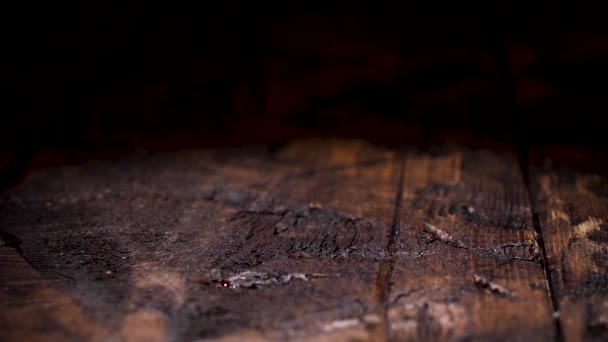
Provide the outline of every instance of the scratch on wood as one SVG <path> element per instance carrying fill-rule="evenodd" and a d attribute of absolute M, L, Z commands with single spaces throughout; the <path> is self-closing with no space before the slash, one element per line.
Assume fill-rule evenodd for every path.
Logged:
<path fill-rule="evenodd" d="M 584 237 L 589 233 L 600 229 L 600 225 L 604 223 L 605 222 L 601 219 L 593 217 L 589 217 L 587 220 L 581 223 L 574 226 L 574 230 L 575 234 L 576 235 L 580 237 Z"/>
<path fill-rule="evenodd" d="M 445 231 L 435 226 L 423 221 L 422 226 L 423 231 L 431 235 L 431 237 L 426 237 L 429 242 L 440 241 L 453 247 L 465 249 L 475 252 L 487 253 L 503 261 L 503 265 L 515 261 L 533 262 L 537 263 L 539 259 L 539 251 L 538 244 L 533 240 L 529 240 L 522 243 L 506 243 L 498 246 L 482 247 L 472 247 Z M 514 248 L 527 248 L 530 257 L 524 257 L 515 255 L 511 255 L 505 250 Z"/>
<path fill-rule="evenodd" d="M 474 274 L 473 278 L 475 285 L 494 294 L 505 297 L 514 298 L 516 297 L 513 292 L 498 284 L 494 282 L 490 281 L 486 278 L 480 275 Z"/>
<path fill-rule="evenodd" d="M 392 302 L 391 305 L 396 305 L 401 299 L 406 298 L 418 291 L 423 289 L 423 287 L 418 287 L 409 291 L 400 293 L 396 295 L 396 296 Z"/>
<path fill-rule="evenodd" d="M 316 278 L 329 277 L 329 274 L 315 274 L 291 273 L 280 275 L 254 271 L 245 271 L 219 281 L 219 286 L 234 289 L 242 287 L 243 288 L 254 288 L 258 286 L 269 285 L 282 285 L 296 279 L 304 281 L 308 281 L 311 279 Z M 215 274 L 217 272 L 213 270 Z"/>
<path fill-rule="evenodd" d="M 432 240 L 438 240 L 448 244 L 455 247 L 462 248 L 469 248 L 468 246 L 458 239 L 454 237 L 445 231 L 430 224 L 426 222 L 422 222 L 423 230 L 431 234 L 435 238 Z"/>

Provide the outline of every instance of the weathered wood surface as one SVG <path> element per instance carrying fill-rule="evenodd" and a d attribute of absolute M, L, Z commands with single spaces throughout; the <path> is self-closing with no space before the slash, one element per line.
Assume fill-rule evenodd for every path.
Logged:
<path fill-rule="evenodd" d="M 390 336 L 397 340 L 551 340 L 555 334 L 551 314 L 551 308 L 536 235 L 532 222 L 527 190 L 522 178 L 519 166 L 512 153 L 499 153 L 448 149 L 435 154 L 410 152 L 405 160 L 404 187 L 399 238 L 395 242 L 394 252 L 395 260 L 391 290 L 388 300 L 388 319 Z"/>
<path fill-rule="evenodd" d="M 550 159 L 543 160 L 540 156 L 553 154 L 538 150 L 533 156 L 535 166 L 531 168 L 531 181 L 534 204 L 546 248 L 549 271 L 562 332 L 565 341 L 606 341 L 608 337 L 608 180 L 603 176 L 590 172 L 577 172 L 567 166 L 553 167 Z"/>
<path fill-rule="evenodd" d="M 1 332 L 0 341 L 19 341 L 32 340 L 36 341 L 51 340 L 85 340 L 95 336 L 102 336 L 102 327 L 88 316 L 72 296 L 57 288 L 61 280 L 51 276 L 45 276 L 29 265 L 17 252 L 14 248 L 1 245 L 0 250 L 0 328 Z"/>
<path fill-rule="evenodd" d="M 394 152 L 377 149 L 362 143 L 311 142 L 290 146 L 271 156 L 262 149 L 217 150 L 151 157 L 135 157 L 116 164 L 94 162 L 82 167 L 54 169 L 32 174 L 25 183 L 6 197 L 1 222 L 4 233 L 13 234 L 22 242 L 18 250 L 42 275 L 36 286 L 72 300 L 73 305 L 59 305 L 48 315 L 35 300 L 47 298 L 25 289 L 26 295 L 15 298 L 20 304 L 33 297 L 27 304 L 29 320 L 14 316 L 18 308 L 7 302 L 3 304 L 1 324 L 14 340 L 59 339 L 192 340 L 210 338 L 233 339 L 270 339 L 303 338 L 325 334 L 332 338 L 368 338 L 367 325 L 378 324 L 378 314 L 383 311 L 373 295 L 378 262 L 386 257 L 387 237 L 393 212 L 399 169 L 396 165 Z M 66 325 L 62 317 L 80 309 L 83 323 Z M 7 280 L 8 293 L 18 287 L 16 280 L 22 275 L 18 273 Z M 55 335 L 46 336 L 50 328 Z"/>
<path fill-rule="evenodd" d="M 315 140 L 294 142 L 272 153 L 263 148 L 214 149 L 154 155 L 135 155 L 115 163 L 93 161 L 83 166 L 48 169 L 33 173 L 19 187 L 1 197 L 0 226 L 5 243 L 0 248 L 0 325 L 3 340 L 123 340 L 127 341 L 180 340 L 549 340 L 557 338 L 539 236 L 535 232 L 527 189 L 514 154 L 452 148 L 423 152 L 413 149 L 398 151 L 376 147 L 360 141 Z M 565 320 L 564 306 L 577 307 L 570 319 L 593 323 L 585 332 L 603 332 L 603 304 L 605 288 L 602 277 L 606 251 L 602 238 L 605 206 L 600 188 L 593 214 L 600 227 L 588 233 L 588 241 L 553 246 L 547 236 L 549 264 L 555 265 L 555 251 L 563 250 L 571 268 L 561 301 L 561 319 Z M 556 177 L 551 169 L 535 169 L 537 197 L 563 183 L 542 180 L 545 173 Z M 549 224 L 539 204 L 542 229 L 572 230 L 574 226 Z M 562 195 L 560 204 L 573 202 L 567 215 L 573 215 L 579 196 Z M 587 185 L 598 178 L 584 178 Z M 585 268 L 574 262 L 588 261 Z"/>

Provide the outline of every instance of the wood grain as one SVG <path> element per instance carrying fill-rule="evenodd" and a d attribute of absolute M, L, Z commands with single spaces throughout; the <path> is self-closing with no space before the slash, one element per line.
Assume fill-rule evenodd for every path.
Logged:
<path fill-rule="evenodd" d="M 401 216 L 400 233 L 394 249 L 394 266 L 388 308 L 389 336 L 395 340 L 552 340 L 555 335 L 547 286 L 540 260 L 537 237 L 532 224 L 528 194 L 517 162 L 512 153 L 497 153 L 481 150 L 448 149 L 424 154 L 413 150 L 407 154 L 404 178 L 404 195 Z"/>
<path fill-rule="evenodd" d="M 550 276 L 564 341 L 605 341 L 608 337 L 608 181 L 606 177 L 591 173 L 580 172 L 565 166 L 553 167 L 550 159 L 542 161 L 539 156 L 545 153 L 536 150 L 535 161 L 530 173 L 535 207 L 538 214 L 538 221 L 545 243 Z"/>
<path fill-rule="evenodd" d="M 0 246 L 0 326 L 5 340 L 123 340 L 127 341 L 206 340 L 230 341 L 243 340 L 373 340 L 550 340 L 558 338 L 543 264 L 542 241 L 533 224 L 529 195 L 514 153 L 449 147 L 420 151 L 410 147 L 398 152 L 355 140 L 309 140 L 293 142 L 273 152 L 261 147 L 196 150 L 153 155 L 137 154 L 116 162 L 93 161 L 81 166 L 49 168 L 31 174 L 19 187 L 1 197 L 0 230 L 6 243 Z M 603 336 L 605 309 L 605 181 L 601 177 L 559 172 L 549 168 L 534 168 L 532 183 L 552 273 L 556 277 L 563 335 L 570 339 Z"/>
<path fill-rule="evenodd" d="M 48 169 L 30 175 L 22 185 L 5 196 L 0 222 L 3 231 L 21 241 L 18 251 L 31 266 L 40 277 L 45 289 L 61 295 L 61 310 L 38 314 L 39 304 L 27 312 L 38 316 L 36 320 L 48 323 L 56 339 L 118 339 L 127 341 L 225 339 L 273 340 L 318 338 L 333 339 L 368 338 L 384 308 L 373 295 L 379 261 L 386 258 L 387 238 L 392 218 L 399 174 L 395 153 L 358 141 L 308 141 L 290 144 L 274 154 L 258 147 L 193 151 L 152 156 L 136 155 L 115 163 L 93 161 L 83 166 Z M 19 309 L 7 304 L 2 306 L 1 316 L 8 340 L 43 339 L 22 326 L 27 325 L 24 315 L 18 316 Z M 61 318 L 68 312 L 81 312 L 81 320 L 68 324 Z M 3 271 L 3 285 L 15 282 L 22 274 L 12 275 Z M 26 301 L 28 296 L 16 295 L 16 301 Z M 48 282 L 60 278 L 60 283 Z"/>
<path fill-rule="evenodd" d="M 5 245 L 0 245 L 0 291 L 0 320 L 1 340 L 6 341 L 79 341 L 85 340 L 96 341 L 101 341 L 108 337 L 108 331 L 93 320 L 74 300 L 71 296 L 60 289 L 65 279 L 50 279 L 42 275 L 28 264 L 14 249 Z"/>

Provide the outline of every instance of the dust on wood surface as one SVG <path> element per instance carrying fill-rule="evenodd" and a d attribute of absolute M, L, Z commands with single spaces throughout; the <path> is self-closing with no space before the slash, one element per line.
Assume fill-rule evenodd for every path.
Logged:
<path fill-rule="evenodd" d="M 533 152 L 534 166 L 530 170 L 533 199 L 546 250 L 549 274 L 553 290 L 556 306 L 559 310 L 556 314 L 565 341 L 604 341 L 608 339 L 608 181 L 606 177 L 589 170 L 582 172 L 575 170 L 576 165 L 563 164 L 558 167 L 552 162 L 552 154 L 539 149 Z"/>
<path fill-rule="evenodd" d="M 272 153 L 263 147 L 198 150 L 152 155 L 134 155 L 117 162 L 92 161 L 82 166 L 51 168 L 32 173 L 22 185 L 1 197 L 0 226 L 4 243 L 0 247 L 0 326 L 5 340 L 123 340 L 127 341 L 180 340 L 452 340 L 555 339 L 555 328 L 539 239 L 535 231 L 527 189 L 514 154 L 456 148 L 427 151 L 386 149 L 356 140 L 310 140 L 293 142 Z M 577 304 L 590 296 L 586 293 L 568 298 Z M 597 249 L 595 259 L 602 260 L 606 249 Z M 589 275 L 603 274 L 599 268 Z"/>

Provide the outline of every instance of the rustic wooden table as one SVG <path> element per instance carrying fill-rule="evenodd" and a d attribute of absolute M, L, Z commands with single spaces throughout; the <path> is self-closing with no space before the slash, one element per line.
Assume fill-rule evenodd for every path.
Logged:
<path fill-rule="evenodd" d="M 378 147 L 359 140 L 309 140 L 294 142 L 272 153 L 263 147 L 213 149 L 128 157 L 118 162 L 92 161 L 80 166 L 48 168 L 31 173 L 21 185 L 0 197 L 2 243 L 0 247 L 0 341 L 92 340 L 158 341 L 175 340 L 317 340 L 321 341 L 450 340 L 490 340 L 569 341 L 608 339 L 608 182 L 604 177 L 551 166 L 550 160 L 522 165 L 513 151 L 479 150 L 450 146 L 422 151 L 408 146 L 398 150 Z"/>

